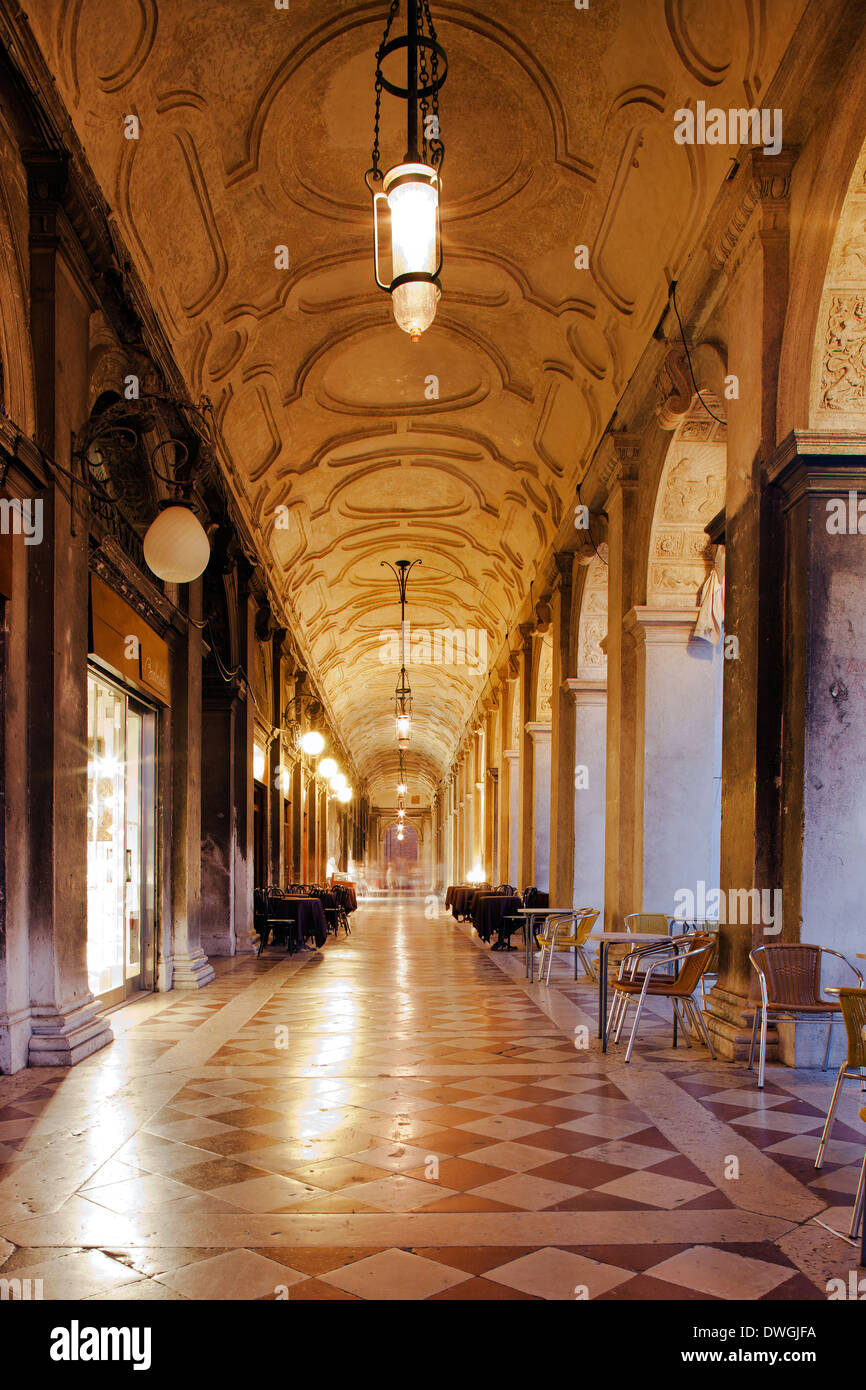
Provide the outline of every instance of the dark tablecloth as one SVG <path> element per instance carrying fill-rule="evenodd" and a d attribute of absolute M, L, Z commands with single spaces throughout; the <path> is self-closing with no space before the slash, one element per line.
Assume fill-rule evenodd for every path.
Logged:
<path fill-rule="evenodd" d="M 315 935 L 316 944 L 321 947 L 327 938 L 327 923 L 323 906 L 318 898 L 299 895 L 287 895 L 283 900 L 291 905 L 290 910 L 294 919 L 298 922 L 302 939 L 306 939 L 307 934 Z"/>
<path fill-rule="evenodd" d="M 455 918 L 471 914 L 471 900 L 479 890 L 479 885 L 452 885 L 449 890 L 451 894 L 450 903 L 452 914 Z M 481 891 L 489 891 L 491 885 L 481 885 Z"/>
<path fill-rule="evenodd" d="M 516 913 L 522 903 L 520 896 L 491 893 L 480 893 L 475 895 L 472 913 L 473 924 L 480 937 L 485 941 L 489 941 L 494 930 L 498 928 L 503 916 Z"/>

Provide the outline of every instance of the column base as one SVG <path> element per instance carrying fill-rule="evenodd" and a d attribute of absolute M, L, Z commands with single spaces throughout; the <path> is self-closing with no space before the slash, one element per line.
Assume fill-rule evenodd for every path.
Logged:
<path fill-rule="evenodd" d="M 754 1005 L 745 997 L 717 985 L 710 992 L 707 999 L 705 1018 L 708 1031 L 718 1056 L 723 1060 L 748 1062 L 754 1015 Z M 778 1033 L 772 1022 L 768 1032 L 766 1061 L 779 1061 Z"/>
<path fill-rule="evenodd" d="M 0 1013 L 0 1074 L 12 1074 L 27 1067 L 31 1011 L 29 1006 L 9 1013 Z"/>
<path fill-rule="evenodd" d="M 114 1034 L 106 1019 L 98 1012 L 100 1006 L 91 994 L 85 999 L 58 1010 L 34 1006 L 31 1011 L 31 1035 L 29 1040 L 28 1063 L 30 1067 L 55 1067 L 72 1066 L 114 1041 Z"/>
<path fill-rule="evenodd" d="M 199 989 L 211 983 L 215 977 L 214 969 L 204 951 L 200 947 L 193 952 L 175 955 L 172 964 L 172 988 L 177 989 Z"/>

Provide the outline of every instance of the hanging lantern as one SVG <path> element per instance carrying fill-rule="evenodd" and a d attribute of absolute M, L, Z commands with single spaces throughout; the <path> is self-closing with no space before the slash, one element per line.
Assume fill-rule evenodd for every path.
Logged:
<path fill-rule="evenodd" d="M 334 759 L 330 757 L 326 757 L 319 762 L 317 766 L 317 773 L 328 781 L 338 773 L 338 766 Z"/>
<path fill-rule="evenodd" d="M 320 732 L 314 730 L 310 730 L 303 735 L 301 739 L 301 747 L 304 752 L 312 756 L 318 755 L 323 749 L 325 745 L 325 740 L 323 736 Z"/>
<path fill-rule="evenodd" d="M 439 122 L 438 94 L 447 74 L 447 54 L 437 42 L 428 0 L 407 0 L 407 34 L 394 39 L 388 39 L 397 7 L 392 7 L 377 56 L 373 163 L 365 178 L 373 197 L 375 279 L 379 287 L 391 294 L 394 317 L 399 327 L 416 343 L 433 322 L 441 292 L 439 280 L 442 264 L 439 206 L 440 174 L 444 151 Z M 383 176 L 379 164 L 379 126 L 382 89 L 407 102 L 407 151 L 403 160 Z M 406 48 L 407 86 L 399 87 L 385 77 L 381 64 L 392 52 Z M 380 213 L 390 232 L 387 250 Z M 390 276 L 383 278 L 385 261 L 390 259 Z"/>
<path fill-rule="evenodd" d="M 174 501 L 161 510 L 146 532 L 143 541 L 144 559 L 151 571 L 160 579 L 174 583 L 191 583 L 202 574 L 210 558 L 210 545 L 204 529 L 190 506 Z"/>

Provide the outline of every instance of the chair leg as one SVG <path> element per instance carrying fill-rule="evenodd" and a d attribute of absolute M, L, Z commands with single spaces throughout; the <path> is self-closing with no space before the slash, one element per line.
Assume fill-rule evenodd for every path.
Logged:
<path fill-rule="evenodd" d="M 835 1021 L 832 1015 L 831 1016 L 828 1030 L 822 1069 L 822 1070 L 826 1072 L 828 1065 L 830 1049 L 833 1022 Z"/>
<path fill-rule="evenodd" d="M 579 949 L 575 941 L 573 949 L 574 959 L 574 980 L 577 981 L 578 977 L 578 955 Z"/>
<path fill-rule="evenodd" d="M 697 1021 L 700 1030 L 713 1060 L 717 1060 L 713 1045 L 708 1032 L 702 1009 L 698 1006 L 697 1001 L 692 998 L 688 1001 L 691 1006 L 692 1012 Z"/>
<path fill-rule="evenodd" d="M 824 1151 L 829 1140 L 846 1072 L 846 1063 L 843 1063 L 838 1073 L 820 1142 L 815 1163 L 815 1168 L 820 1169 L 823 1161 Z"/>
<path fill-rule="evenodd" d="M 552 967 L 552 961 L 555 953 L 554 946 L 554 941 L 549 946 L 547 976 L 546 983 L 549 987 Z"/>
<path fill-rule="evenodd" d="M 864 1198 L 866 1198 L 866 1155 L 861 1169 L 849 1233 L 850 1238 L 856 1238 L 860 1232 L 864 1217 Z"/>
<path fill-rule="evenodd" d="M 625 1058 L 627 1064 L 630 1060 L 646 996 L 642 994 L 638 1003 L 636 1014 L 628 1046 Z"/>
<path fill-rule="evenodd" d="M 618 1044 L 620 1040 L 624 1023 L 627 1016 L 627 1012 L 630 1002 L 630 998 L 626 995 L 621 995 L 620 1001 L 614 1025 L 614 1032 L 613 1036 L 614 1042 Z"/>
<path fill-rule="evenodd" d="M 690 1036 L 690 1031 L 685 1018 L 684 1013 L 680 1005 L 681 1002 L 676 997 L 671 996 L 673 1011 L 675 1019 L 679 1019 L 680 1027 L 688 1048 L 692 1049 L 692 1044 Z"/>
<path fill-rule="evenodd" d="M 628 1006 L 628 999 L 614 991 L 606 1028 L 606 1036 L 610 1042 L 611 1038 L 615 1043 L 619 1041 L 619 1034 L 622 1018 Z"/>
<path fill-rule="evenodd" d="M 759 1006 L 756 1006 L 753 1022 L 753 1026 L 750 1047 L 749 1057 L 747 1069 L 752 1071 L 755 1048 L 758 1023 L 758 1018 Z"/>
<path fill-rule="evenodd" d="M 762 1016 L 760 1045 L 758 1089 L 764 1089 L 766 1049 L 768 1029 L 768 1019 L 769 1009 L 762 1008 Z"/>

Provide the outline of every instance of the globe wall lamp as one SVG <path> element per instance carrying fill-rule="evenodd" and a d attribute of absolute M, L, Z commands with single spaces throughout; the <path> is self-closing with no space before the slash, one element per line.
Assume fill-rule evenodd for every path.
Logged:
<path fill-rule="evenodd" d="M 441 167 L 444 155 L 439 119 L 438 95 L 447 75 L 447 55 L 437 40 L 428 0 L 406 0 L 406 34 L 393 39 L 389 35 L 401 1 L 393 0 L 376 60 L 374 136 L 371 168 L 364 177 L 373 198 L 375 280 L 380 288 L 390 293 L 395 320 L 415 343 L 433 322 L 441 293 L 440 276 L 442 263 L 439 205 Z M 407 102 L 407 149 L 402 161 L 383 174 L 380 168 L 379 132 L 382 89 Z M 406 49 L 406 87 L 396 85 L 384 76 L 382 64 L 392 53 Z"/>

